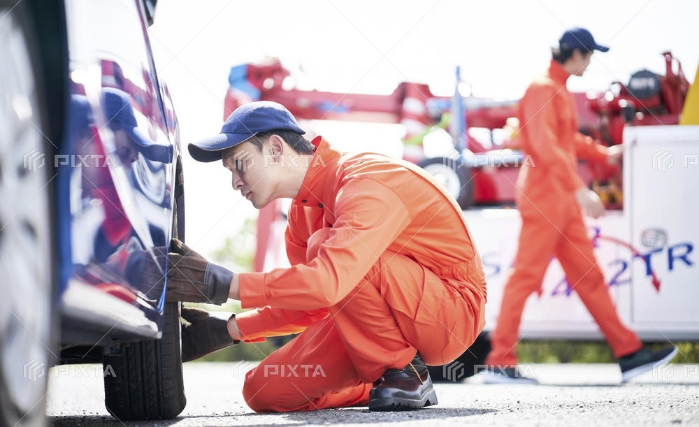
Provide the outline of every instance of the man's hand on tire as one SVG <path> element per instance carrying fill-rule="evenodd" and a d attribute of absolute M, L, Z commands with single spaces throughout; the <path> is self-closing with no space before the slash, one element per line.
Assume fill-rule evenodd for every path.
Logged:
<path fill-rule="evenodd" d="M 168 256 L 169 260 L 167 292 L 166 300 L 170 302 L 177 301 L 207 303 L 221 305 L 227 301 L 234 273 L 225 268 L 210 262 L 182 242 L 176 239 L 172 239 Z"/>
<path fill-rule="evenodd" d="M 182 307 L 181 312 L 181 318 L 189 323 L 182 323 L 182 361 L 185 362 L 200 358 L 207 354 L 241 342 L 238 340 L 234 340 L 229 333 L 227 326 L 228 321 L 235 317 L 233 313 L 227 320 L 212 316 L 206 311 L 193 308 Z"/>

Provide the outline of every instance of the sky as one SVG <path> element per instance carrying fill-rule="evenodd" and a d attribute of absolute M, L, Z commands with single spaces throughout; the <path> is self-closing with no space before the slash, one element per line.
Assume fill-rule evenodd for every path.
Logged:
<path fill-rule="evenodd" d="M 219 133 L 223 119 L 223 102 L 228 85 L 227 78 L 230 66 L 262 60 L 266 55 L 279 58 L 301 87 L 338 92 L 390 94 L 401 81 L 428 83 L 434 93 L 446 95 L 453 90 L 455 69 L 460 66 L 462 79 L 474 95 L 499 99 L 519 99 L 532 78 L 544 71 L 550 59 L 550 49 L 567 28 L 579 26 L 589 29 L 598 43 L 611 47 L 609 52 L 595 54 L 585 76 L 569 80 L 570 90 L 604 92 L 614 80 L 627 83 L 631 73 L 645 68 L 663 75 L 666 67 L 661 53 L 670 50 L 681 62 L 688 79 L 693 82 L 699 61 L 699 1 L 693 0 L 499 0 L 420 0 L 384 1 L 380 0 L 236 1 L 210 0 L 203 2 L 171 0 L 158 2 L 154 26 L 150 30 L 151 43 L 161 78 L 168 84 L 180 125 L 184 153 L 187 241 L 205 255 L 220 246 L 225 236 L 235 233 L 244 218 L 256 215 L 254 208 L 230 188 L 230 176 L 219 163 L 205 164 L 195 163 L 186 152 L 186 144 Z M 358 137 L 390 155 L 397 149 L 402 130 L 387 126 L 318 123 L 314 129 L 345 149 L 353 149 Z"/>

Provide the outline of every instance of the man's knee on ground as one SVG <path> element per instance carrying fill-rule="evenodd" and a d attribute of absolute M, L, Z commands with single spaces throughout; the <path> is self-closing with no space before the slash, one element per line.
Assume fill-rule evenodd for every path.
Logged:
<path fill-rule="evenodd" d="M 263 366 L 263 364 L 247 373 L 242 390 L 243 397 L 247 405 L 255 412 L 283 412 L 304 410 L 308 410 L 304 404 L 310 404 L 297 388 L 283 380 L 283 378 L 277 375 L 267 375 L 268 371 L 259 368 Z"/>
<path fill-rule="evenodd" d="M 278 396 L 275 385 L 266 378 L 261 375 L 255 375 L 256 368 L 247 373 L 242 390 L 243 397 L 248 406 L 255 412 L 272 412 L 279 410 L 275 409 L 278 403 L 277 401 Z"/>

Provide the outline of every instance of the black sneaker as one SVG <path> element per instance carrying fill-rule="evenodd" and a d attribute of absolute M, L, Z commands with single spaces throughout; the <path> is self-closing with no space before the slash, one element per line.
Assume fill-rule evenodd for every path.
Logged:
<path fill-rule="evenodd" d="M 538 380 L 523 375 L 518 368 L 514 367 L 505 368 L 499 367 L 486 367 L 477 375 L 482 378 L 485 384 L 538 384 Z"/>
<path fill-rule="evenodd" d="M 622 384 L 644 373 L 657 367 L 663 366 L 671 361 L 677 353 L 678 349 L 673 346 L 654 351 L 641 349 L 629 355 L 621 357 L 618 361 L 622 374 Z"/>
<path fill-rule="evenodd" d="M 414 410 L 437 404 L 437 398 L 427 367 L 418 353 L 411 363 L 401 370 L 393 369 L 387 370 L 380 379 L 374 383 L 374 387 L 370 392 L 370 400 L 368 406 L 370 411 L 391 411 Z"/>

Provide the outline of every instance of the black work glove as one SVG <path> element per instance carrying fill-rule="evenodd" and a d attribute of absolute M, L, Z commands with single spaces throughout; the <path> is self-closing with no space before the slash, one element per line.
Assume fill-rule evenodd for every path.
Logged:
<path fill-rule="evenodd" d="M 167 292 L 166 298 L 168 302 L 180 301 L 206 303 L 221 305 L 227 301 L 231 282 L 234 273 L 225 268 L 209 262 L 199 254 L 191 249 L 182 242 L 173 238 L 170 245 Z"/>
<path fill-rule="evenodd" d="M 227 330 L 227 320 L 215 317 L 209 315 L 209 312 L 199 309 L 182 307 L 181 312 L 181 317 L 190 323 L 182 323 L 182 361 L 187 362 L 204 356 L 210 353 L 240 342 L 239 340 L 233 340 Z M 236 314 L 232 314 L 229 318 L 234 318 Z"/>

